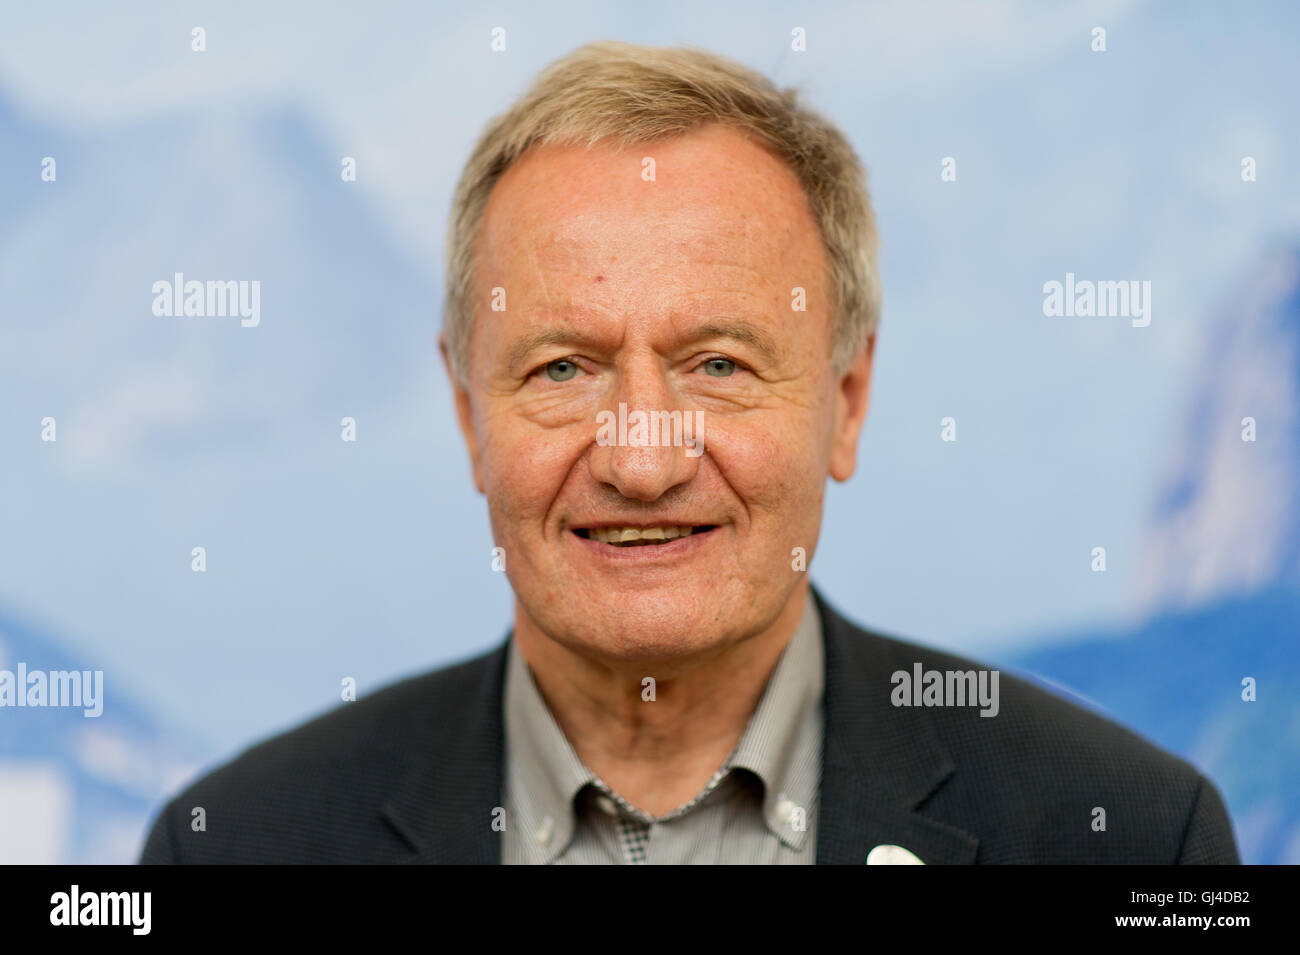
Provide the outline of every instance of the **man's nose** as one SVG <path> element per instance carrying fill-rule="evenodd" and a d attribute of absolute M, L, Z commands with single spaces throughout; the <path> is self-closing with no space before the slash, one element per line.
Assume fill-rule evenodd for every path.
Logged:
<path fill-rule="evenodd" d="M 697 471 L 703 451 L 702 412 L 684 407 L 668 386 L 661 368 L 640 367 L 620 374 L 617 386 L 611 390 L 598 416 L 596 440 L 588 458 L 590 472 L 595 479 L 612 487 L 627 499 L 649 502 L 656 501 L 671 489 L 690 480 Z"/>

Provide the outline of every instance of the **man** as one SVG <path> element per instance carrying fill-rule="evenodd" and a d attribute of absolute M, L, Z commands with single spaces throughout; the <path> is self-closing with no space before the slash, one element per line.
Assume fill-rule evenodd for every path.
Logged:
<path fill-rule="evenodd" d="M 1191 767 L 1109 722 L 1026 684 L 945 654 L 862 631 L 838 615 L 809 585 L 805 567 L 817 545 L 826 480 L 850 478 L 867 405 L 879 303 L 874 223 L 859 161 L 841 133 L 754 73 L 706 53 L 602 43 L 585 47 L 549 68 L 526 97 L 489 127 L 467 164 L 453 206 L 443 347 L 477 487 L 487 498 L 495 546 L 516 596 L 514 627 L 505 645 L 470 662 L 405 681 L 256 747 L 175 798 L 157 819 L 142 858 L 152 862 L 854 863 L 1236 862 L 1234 839 L 1219 793 Z M 190 825 L 201 806 L 207 827 Z"/>

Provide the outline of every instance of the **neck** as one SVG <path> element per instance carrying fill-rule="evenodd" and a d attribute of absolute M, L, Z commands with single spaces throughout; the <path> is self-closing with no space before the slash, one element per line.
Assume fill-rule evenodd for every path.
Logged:
<path fill-rule="evenodd" d="M 695 797 L 736 747 L 771 675 L 797 627 L 809 597 L 807 579 L 801 580 L 777 618 L 765 629 L 696 658 L 664 660 L 661 666 L 640 661 L 627 667 L 584 656 L 542 632 L 517 602 L 514 638 L 553 716 L 581 761 L 631 804 L 659 817 Z M 646 701 L 645 676 L 655 676 L 654 702 Z"/>

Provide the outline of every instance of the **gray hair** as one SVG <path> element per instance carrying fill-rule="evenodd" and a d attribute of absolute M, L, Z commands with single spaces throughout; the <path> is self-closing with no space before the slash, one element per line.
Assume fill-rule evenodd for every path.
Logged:
<path fill-rule="evenodd" d="M 832 315 L 832 364 L 840 373 L 875 332 L 879 319 L 881 297 L 877 261 L 878 240 L 863 167 L 845 136 L 829 122 L 800 103 L 794 90 L 780 90 L 762 75 L 724 57 L 697 49 L 648 47 L 604 40 L 585 45 L 547 67 L 520 101 L 488 125 L 468 159 L 454 195 L 447 241 L 444 328 L 453 374 L 463 384 L 467 379 L 473 308 L 475 244 L 490 193 L 506 169 L 534 145 L 580 146 L 609 140 L 620 148 L 690 131 L 697 126 L 717 122 L 745 133 L 771 148 L 795 174 L 805 192 L 827 252 Z"/>

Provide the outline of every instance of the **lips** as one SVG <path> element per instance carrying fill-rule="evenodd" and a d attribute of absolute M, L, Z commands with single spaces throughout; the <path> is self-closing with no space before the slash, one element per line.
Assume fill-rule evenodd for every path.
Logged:
<path fill-rule="evenodd" d="M 640 547 L 661 545 L 713 529 L 715 525 L 666 524 L 646 525 L 602 525 L 575 529 L 574 533 L 581 537 L 616 547 Z"/>

